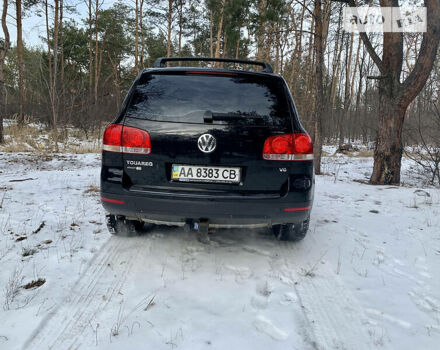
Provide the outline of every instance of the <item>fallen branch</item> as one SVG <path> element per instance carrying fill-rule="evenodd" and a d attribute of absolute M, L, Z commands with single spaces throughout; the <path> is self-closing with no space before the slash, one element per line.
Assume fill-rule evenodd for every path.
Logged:
<path fill-rule="evenodd" d="M 42 230 L 40 229 L 43 229 L 45 225 L 45 221 L 42 221 L 38 228 L 31 233 L 36 234 Z"/>
<path fill-rule="evenodd" d="M 38 178 L 28 178 L 24 179 L 15 179 L 8 181 L 11 182 L 21 182 L 31 180 L 35 180 Z"/>

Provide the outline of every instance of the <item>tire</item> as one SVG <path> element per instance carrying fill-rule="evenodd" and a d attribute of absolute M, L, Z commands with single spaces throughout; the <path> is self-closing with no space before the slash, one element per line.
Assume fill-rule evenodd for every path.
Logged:
<path fill-rule="evenodd" d="M 309 227 L 310 215 L 306 220 L 301 223 L 297 224 L 293 224 L 289 223 L 277 225 L 272 226 L 273 233 L 277 240 L 284 241 L 299 241 L 303 239 L 306 235 Z"/>
<path fill-rule="evenodd" d="M 107 226 L 109 231 L 112 235 L 124 237 L 131 237 L 139 235 L 143 230 L 144 226 L 144 222 L 140 221 L 132 220 L 128 220 L 123 217 L 119 217 L 111 214 L 106 215 Z"/>

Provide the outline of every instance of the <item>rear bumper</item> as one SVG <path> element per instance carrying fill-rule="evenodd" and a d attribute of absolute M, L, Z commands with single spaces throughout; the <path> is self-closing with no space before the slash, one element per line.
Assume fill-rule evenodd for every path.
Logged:
<path fill-rule="evenodd" d="M 307 219 L 310 213 L 313 201 L 302 202 L 296 201 L 294 193 L 282 198 L 270 199 L 243 199 L 237 200 L 227 199 L 173 198 L 134 193 L 125 190 L 118 194 L 101 192 L 101 201 L 106 211 L 112 214 L 145 221 L 172 224 L 183 224 L 188 220 L 208 219 L 211 224 L 220 226 L 261 225 L 270 225 L 284 223 L 299 223 Z"/>

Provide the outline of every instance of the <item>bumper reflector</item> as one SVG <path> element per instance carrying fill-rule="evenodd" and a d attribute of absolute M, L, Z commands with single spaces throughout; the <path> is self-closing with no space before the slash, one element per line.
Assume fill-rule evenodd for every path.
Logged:
<path fill-rule="evenodd" d="M 103 197 L 101 197 L 101 200 L 105 202 L 113 203 L 118 204 L 125 204 L 125 202 L 121 200 L 111 199 Z"/>
<path fill-rule="evenodd" d="M 306 206 L 308 207 L 296 208 L 285 208 L 284 211 L 289 212 L 302 211 L 309 210 L 310 208 L 310 206 Z"/>

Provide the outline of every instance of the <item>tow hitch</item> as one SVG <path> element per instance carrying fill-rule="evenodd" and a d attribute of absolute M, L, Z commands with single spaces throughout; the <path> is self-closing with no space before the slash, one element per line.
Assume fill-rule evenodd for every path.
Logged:
<path fill-rule="evenodd" d="M 185 224 L 184 227 L 185 232 L 189 232 L 192 230 L 197 231 L 197 240 L 202 243 L 208 244 L 210 241 L 208 234 L 209 230 L 209 221 L 210 220 L 201 218 L 200 220 L 187 219 Z"/>

